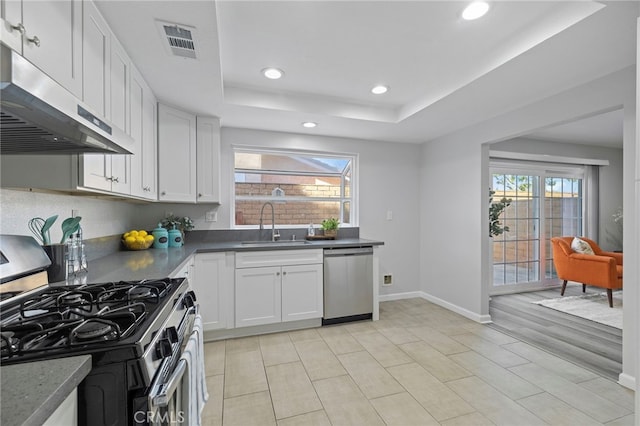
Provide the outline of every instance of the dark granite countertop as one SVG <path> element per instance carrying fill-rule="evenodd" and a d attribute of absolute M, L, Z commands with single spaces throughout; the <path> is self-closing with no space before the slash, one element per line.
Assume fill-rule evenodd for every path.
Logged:
<path fill-rule="evenodd" d="M 91 357 L 86 355 L 37 362 L 33 362 L 4 366 L 0 368 L 1 381 L 0 398 L 2 409 L 0 413 L 0 422 L 3 426 L 20 425 L 40 425 L 51 415 L 88 374 L 91 368 Z"/>
<path fill-rule="evenodd" d="M 281 250 L 325 248 L 342 248 L 384 245 L 384 242 L 357 238 L 344 238 L 346 239 L 306 241 L 280 241 L 276 243 L 265 242 L 258 244 L 248 244 L 237 241 L 225 242 L 218 242 L 188 241 L 183 247 L 162 249 L 150 249 L 139 251 L 119 251 L 89 262 L 88 273 L 79 275 L 74 281 L 78 283 L 93 283 L 122 280 L 133 280 L 163 278 L 168 276 L 183 264 L 185 260 L 195 253 Z M 73 283 L 73 279 L 69 279 L 67 283 Z"/>

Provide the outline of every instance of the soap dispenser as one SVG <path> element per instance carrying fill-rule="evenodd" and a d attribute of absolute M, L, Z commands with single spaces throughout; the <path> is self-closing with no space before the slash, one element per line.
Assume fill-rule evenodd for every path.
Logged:
<path fill-rule="evenodd" d="M 154 238 L 153 248 L 167 248 L 169 244 L 169 240 L 168 231 L 164 228 L 159 223 L 157 228 L 156 228 L 151 231 Z"/>

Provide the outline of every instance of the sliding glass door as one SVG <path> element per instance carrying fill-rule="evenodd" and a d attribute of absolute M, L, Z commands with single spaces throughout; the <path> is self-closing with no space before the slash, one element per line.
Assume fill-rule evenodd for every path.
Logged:
<path fill-rule="evenodd" d="M 550 167 L 546 165 L 496 164 L 492 166 L 491 174 L 492 178 L 491 197 L 492 212 L 497 216 L 498 220 L 491 228 L 492 263 L 493 279 L 492 294 L 505 293 L 537 288 L 556 283 L 556 277 L 552 259 L 550 238 L 557 236 L 583 234 L 583 212 L 584 208 L 583 185 L 583 173 L 581 167 Z"/>

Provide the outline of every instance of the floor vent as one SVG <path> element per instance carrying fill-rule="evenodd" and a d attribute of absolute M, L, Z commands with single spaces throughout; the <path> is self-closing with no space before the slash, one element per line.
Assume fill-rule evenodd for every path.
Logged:
<path fill-rule="evenodd" d="M 171 55 L 188 58 L 196 59 L 196 35 L 195 28 L 177 24 L 158 21 L 156 21 L 161 32 L 165 39 L 165 43 L 164 44 L 167 50 Z"/>

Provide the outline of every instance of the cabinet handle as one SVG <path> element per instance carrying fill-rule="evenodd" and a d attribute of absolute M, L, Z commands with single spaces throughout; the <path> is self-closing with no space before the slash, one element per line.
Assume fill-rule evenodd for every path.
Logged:
<path fill-rule="evenodd" d="M 117 177 L 112 177 L 111 180 L 112 182 L 119 183 L 119 178 Z"/>
<path fill-rule="evenodd" d="M 286 271 L 284 272 L 282 272 L 282 274 L 283 276 L 287 274 Z"/>
<path fill-rule="evenodd" d="M 166 195 L 166 193 L 167 192 L 163 191 L 161 193 L 162 196 Z"/>
<path fill-rule="evenodd" d="M 204 195 L 202 193 L 198 193 L 198 197 L 202 197 Z"/>
<path fill-rule="evenodd" d="M 280 272 L 278 272 L 277 271 L 276 276 L 280 276 Z"/>
<path fill-rule="evenodd" d="M 16 24 L 18 25 L 11 25 L 11 29 L 13 30 L 17 30 L 20 33 L 24 35 L 25 31 L 26 31 L 24 25 L 21 23 Z"/>
<path fill-rule="evenodd" d="M 27 42 L 34 44 L 36 47 L 40 47 L 40 43 L 41 45 L 39 38 L 36 36 L 31 37 L 33 38 L 26 38 Z"/>

